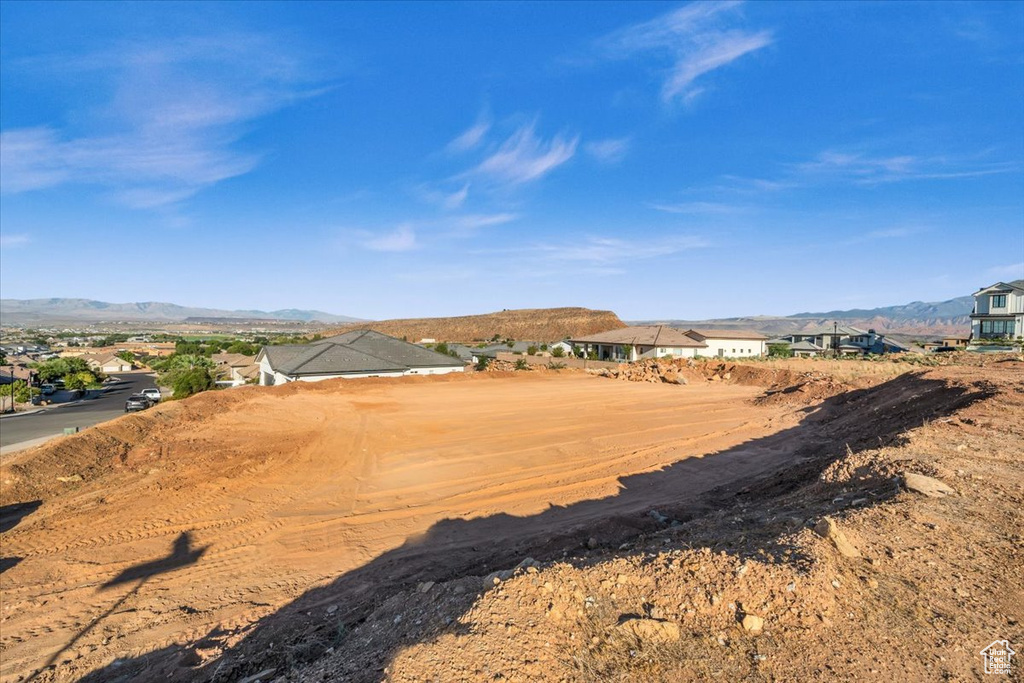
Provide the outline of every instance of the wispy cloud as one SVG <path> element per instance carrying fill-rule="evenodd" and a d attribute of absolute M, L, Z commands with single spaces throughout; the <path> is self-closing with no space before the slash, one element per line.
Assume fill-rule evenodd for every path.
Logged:
<path fill-rule="evenodd" d="M 145 208 L 177 202 L 223 180 L 251 172 L 259 162 L 260 155 L 237 148 L 245 124 L 299 100 L 322 93 L 304 71 L 301 60 L 288 49 L 265 36 L 233 34 L 214 38 L 186 38 L 159 43 L 123 45 L 100 54 L 78 55 L 71 59 L 41 58 L 19 66 L 36 70 L 39 78 L 54 78 L 53 73 L 69 73 L 96 84 L 97 92 L 107 94 L 93 128 L 103 133 L 81 133 L 45 126 L 2 131 L 0 145 L 4 171 L 0 188 L 10 194 L 74 183 L 103 187 L 112 199 L 132 207 Z"/>
<path fill-rule="evenodd" d="M 885 240 L 901 239 L 925 233 L 929 231 L 928 227 L 918 226 L 896 226 L 898 227 L 881 228 L 860 233 L 842 241 L 840 244 L 852 246 L 854 245 Z"/>
<path fill-rule="evenodd" d="M 629 57 L 639 53 L 655 53 L 663 56 L 672 62 L 662 87 L 662 98 L 666 101 L 680 100 L 689 101 L 702 92 L 703 87 L 695 83 L 704 75 L 728 65 L 745 55 L 770 45 L 774 41 L 771 32 L 766 30 L 752 31 L 729 26 L 740 2 L 695 2 L 649 21 L 624 28 L 606 37 L 601 45 L 610 56 L 618 58 Z"/>
<path fill-rule="evenodd" d="M 926 157 L 911 155 L 873 156 L 858 152 L 845 152 L 825 150 L 812 160 L 797 164 L 793 167 L 797 174 L 810 181 L 819 181 L 840 179 L 866 185 L 914 180 L 970 178 L 1006 173 L 1017 170 L 1020 165 L 1010 162 L 972 163 L 966 160 L 958 160 L 945 157 Z"/>
<path fill-rule="evenodd" d="M 484 139 L 491 127 L 491 123 L 489 117 L 485 115 L 481 115 L 477 122 L 463 132 L 449 143 L 446 148 L 451 152 L 463 152 L 477 147 Z"/>
<path fill-rule="evenodd" d="M 623 159 L 629 151 L 630 141 L 628 138 L 619 138 L 617 139 L 607 139 L 588 142 L 584 144 L 584 151 L 599 162 L 607 164 L 612 164 L 617 163 Z"/>
<path fill-rule="evenodd" d="M 635 261 L 659 258 L 710 246 L 710 242 L 701 236 L 681 235 L 639 241 L 596 235 L 570 241 L 541 242 L 520 246 L 496 249 L 480 253 L 493 253 L 524 257 L 531 263 L 544 262 L 554 264 L 582 264 L 595 267 L 608 267 Z"/>
<path fill-rule="evenodd" d="M 692 202 L 670 203 L 650 203 L 646 206 L 665 213 L 678 214 L 722 215 L 738 213 L 742 211 L 742 207 L 723 203 L 700 201 L 694 201 Z"/>
<path fill-rule="evenodd" d="M 18 234 L 0 234 L 0 247 L 7 248 L 11 248 L 23 246 L 30 243 L 31 239 L 28 234 L 20 233 Z"/>
<path fill-rule="evenodd" d="M 477 166 L 471 173 L 487 177 L 497 181 L 517 185 L 537 180 L 571 159 L 574 155 L 579 141 L 579 136 L 568 138 L 558 134 L 546 142 L 535 135 L 535 124 L 531 123 L 520 127 L 493 153 Z"/>
<path fill-rule="evenodd" d="M 454 222 L 457 227 L 471 230 L 481 228 L 505 224 L 517 220 L 519 215 L 511 213 L 496 213 L 494 214 L 469 214 L 455 218 Z"/>
<path fill-rule="evenodd" d="M 413 226 L 407 223 L 398 226 L 395 230 L 379 236 L 364 240 L 361 245 L 369 250 L 383 252 L 399 252 L 410 251 L 418 248 L 418 244 Z"/>

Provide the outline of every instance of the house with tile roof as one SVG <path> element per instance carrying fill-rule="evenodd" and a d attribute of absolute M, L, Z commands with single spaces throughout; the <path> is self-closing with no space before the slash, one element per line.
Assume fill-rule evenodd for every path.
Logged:
<path fill-rule="evenodd" d="M 598 360 L 630 362 L 642 359 L 665 357 L 693 357 L 703 354 L 709 348 L 706 344 L 674 328 L 662 325 L 655 326 L 631 326 L 594 334 L 576 337 L 569 340 L 572 345 L 581 350 L 584 357 L 595 353 Z"/>
<path fill-rule="evenodd" d="M 396 377 L 410 375 L 444 374 L 464 371 L 465 363 L 459 359 L 371 330 L 355 330 L 307 344 L 264 346 L 254 360 L 260 367 L 259 384 L 266 386 L 298 381 L 311 382 L 337 378 L 381 377 Z"/>

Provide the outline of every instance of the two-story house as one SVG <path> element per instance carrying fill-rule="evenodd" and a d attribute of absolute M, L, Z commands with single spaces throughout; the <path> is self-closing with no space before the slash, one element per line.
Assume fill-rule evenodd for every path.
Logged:
<path fill-rule="evenodd" d="M 972 325 L 972 339 L 1017 338 L 1024 337 L 1024 280 L 1018 280 L 1008 284 L 1000 282 L 974 293 L 974 310 L 970 317 Z"/>

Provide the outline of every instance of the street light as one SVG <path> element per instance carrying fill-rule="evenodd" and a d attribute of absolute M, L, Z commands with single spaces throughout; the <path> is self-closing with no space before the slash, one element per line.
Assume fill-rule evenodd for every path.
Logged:
<path fill-rule="evenodd" d="M 838 347 L 839 349 L 837 330 L 838 324 L 836 320 L 834 323 L 833 346 L 834 357 L 838 357 Z"/>

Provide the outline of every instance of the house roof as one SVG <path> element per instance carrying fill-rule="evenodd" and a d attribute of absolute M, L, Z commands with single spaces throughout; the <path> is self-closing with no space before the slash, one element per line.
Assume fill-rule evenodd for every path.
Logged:
<path fill-rule="evenodd" d="M 832 336 L 834 333 L 840 336 L 861 336 L 868 335 L 869 331 L 861 329 L 856 327 L 844 325 L 839 325 L 836 327 L 823 327 L 815 330 L 807 331 L 802 331 L 793 333 L 794 336 Z"/>
<path fill-rule="evenodd" d="M 688 329 L 686 334 L 699 340 L 708 339 L 729 339 L 752 340 L 766 340 L 766 336 L 754 331 L 746 330 L 710 329 Z"/>
<path fill-rule="evenodd" d="M 791 349 L 794 351 L 814 351 L 818 352 L 826 350 L 825 349 L 809 341 L 802 341 L 791 344 Z"/>
<path fill-rule="evenodd" d="M 413 367 L 461 367 L 465 364 L 458 359 L 370 330 L 356 330 L 344 334 L 326 338 L 310 344 L 267 346 L 263 348 L 257 358 L 266 357 L 273 369 L 288 375 L 325 375 L 376 372 L 403 372 Z"/>
<path fill-rule="evenodd" d="M 571 339 L 571 343 L 588 343 L 634 345 L 695 348 L 707 348 L 706 344 L 693 338 L 674 328 L 660 325 L 658 326 L 631 326 Z"/>
<path fill-rule="evenodd" d="M 254 357 L 238 353 L 230 353 L 223 352 L 212 355 L 211 359 L 218 365 L 225 365 L 233 367 L 245 366 L 254 363 Z"/>
<path fill-rule="evenodd" d="M 985 287 L 975 292 L 972 296 L 977 296 L 986 293 L 1008 293 L 1013 291 L 1024 292 L 1024 287 L 1012 283 L 998 282 L 990 286 Z"/>

